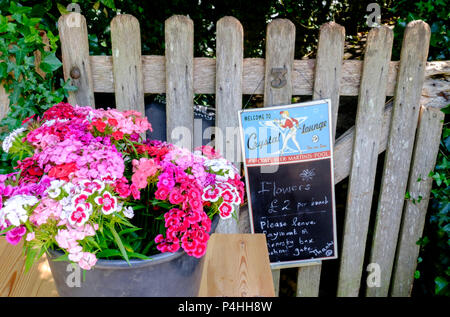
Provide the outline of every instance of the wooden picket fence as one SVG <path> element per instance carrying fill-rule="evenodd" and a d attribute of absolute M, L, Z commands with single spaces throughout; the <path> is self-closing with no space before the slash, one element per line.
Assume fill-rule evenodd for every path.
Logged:
<path fill-rule="evenodd" d="M 168 141 L 175 141 L 181 136 L 171 134 L 178 127 L 185 127 L 187 131 L 194 131 L 193 104 L 194 94 L 215 94 L 216 126 L 221 132 L 238 127 L 238 110 L 242 109 L 242 95 L 264 94 L 264 106 L 290 104 L 293 96 L 310 96 L 314 99 L 331 98 L 334 135 L 335 135 L 340 96 L 358 96 L 356 124 L 336 140 L 334 154 L 336 184 L 349 176 L 349 185 L 342 242 L 339 248 L 338 296 L 358 296 L 363 281 L 365 254 L 370 251 L 370 263 L 376 263 L 380 269 L 380 286 L 367 288 L 365 296 L 410 296 L 419 249 L 416 243 L 422 234 L 432 181 L 427 175 L 434 168 L 442 127 L 443 113 L 438 109 L 447 103 L 448 89 L 449 62 L 427 62 L 430 34 L 429 25 L 419 20 L 408 24 L 404 36 L 400 61 L 391 61 L 393 31 L 386 26 L 372 28 L 368 36 L 363 60 L 343 60 L 345 29 L 332 21 L 321 27 L 316 59 L 294 60 L 295 26 L 290 20 L 276 19 L 267 25 L 265 58 L 243 58 L 243 29 L 239 21 L 232 17 L 223 17 L 216 24 L 216 58 L 193 57 L 193 21 L 186 16 L 173 16 L 165 21 L 165 56 L 141 56 L 140 24 L 134 16 L 118 15 L 111 20 L 112 56 L 89 56 L 86 19 L 76 12 L 60 17 L 58 22 L 65 79 L 71 79 L 78 90 L 70 94 L 69 102 L 73 104 L 95 106 L 94 93 L 114 93 L 118 110 L 133 109 L 144 113 L 144 94 L 166 94 L 167 132 Z M 321 272 L 321 262 L 316 263 L 298 268 L 297 296 L 318 296 Z M 371 249 L 366 249 L 378 154 L 386 150 L 382 180 Z M 230 222 L 221 222 L 218 231 L 231 233 L 239 231 L 238 227 Z M 216 133 L 216 142 L 222 142 L 222 152 L 228 151 L 229 138 L 225 139 L 226 133 Z M 280 270 L 273 270 L 276 293 L 278 293 Z M 421 201 L 404 200 L 408 190 L 412 198 L 422 197 Z M 386 107 L 385 102 L 388 96 L 394 96 L 393 104 Z"/>

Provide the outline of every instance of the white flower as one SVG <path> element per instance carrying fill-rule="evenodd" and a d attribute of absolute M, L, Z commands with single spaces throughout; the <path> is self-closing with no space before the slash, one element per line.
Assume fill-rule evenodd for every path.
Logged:
<path fill-rule="evenodd" d="M 49 127 L 53 125 L 57 122 L 65 122 L 69 120 L 67 119 L 51 119 L 53 120 L 49 120 L 44 123 L 44 125 L 48 126 Z"/>
<path fill-rule="evenodd" d="M 67 182 L 60 180 L 53 180 L 52 182 L 51 180 L 50 186 L 51 187 L 47 188 L 46 192 L 50 198 L 57 198 L 61 193 L 61 189 L 64 185 Z"/>
<path fill-rule="evenodd" d="M 27 212 L 24 207 L 29 206 L 35 205 L 38 201 L 37 197 L 26 195 L 17 195 L 12 197 L 5 202 L 3 207 L 0 211 L 0 219 L 5 219 L 9 221 L 13 226 L 18 226 L 22 223 L 26 222 L 28 218 Z"/>
<path fill-rule="evenodd" d="M 125 217 L 126 217 L 130 219 L 134 217 L 134 211 L 131 206 L 127 206 L 129 207 L 125 207 L 122 211 Z"/>
<path fill-rule="evenodd" d="M 4 152 L 8 153 L 16 137 L 24 131 L 25 131 L 25 128 L 18 128 L 9 134 L 4 140 L 2 146 Z"/>

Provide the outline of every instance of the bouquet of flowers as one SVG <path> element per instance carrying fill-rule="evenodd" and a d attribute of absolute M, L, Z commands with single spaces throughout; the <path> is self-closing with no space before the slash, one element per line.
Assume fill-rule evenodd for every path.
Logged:
<path fill-rule="evenodd" d="M 47 110 L 41 118 L 30 118 L 24 121 L 22 127 L 8 135 L 2 145 L 4 151 L 18 159 L 16 172 L 0 176 L 0 234 L 5 235 L 8 242 L 15 245 L 24 238 L 27 268 L 49 249 L 57 249 L 65 253 L 59 260 L 68 260 L 78 264 L 82 269 L 89 270 L 95 265 L 98 258 L 127 260 L 131 258 L 148 259 L 150 255 L 160 252 L 175 252 L 181 248 L 189 255 L 201 258 L 205 253 L 213 215 L 218 214 L 223 218 L 232 217 L 243 200 L 244 186 L 237 169 L 210 147 L 202 147 L 194 152 L 160 141 L 143 139 L 145 132 L 152 129 L 150 123 L 136 111 L 121 112 L 114 109 L 95 109 L 60 103 Z"/>

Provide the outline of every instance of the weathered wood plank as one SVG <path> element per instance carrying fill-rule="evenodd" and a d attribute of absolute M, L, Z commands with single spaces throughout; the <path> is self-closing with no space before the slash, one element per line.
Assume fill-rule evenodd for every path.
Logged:
<path fill-rule="evenodd" d="M 9 97 L 4 87 L 0 81 L 0 120 L 1 120 L 6 116 L 9 111 Z"/>
<path fill-rule="evenodd" d="M 294 60 L 295 40 L 295 25 L 290 21 L 286 19 L 276 19 L 268 24 L 266 34 L 265 70 L 264 75 L 265 80 L 264 87 L 264 107 L 291 103 L 292 93 L 292 72 Z M 274 269 L 272 271 L 275 288 L 275 293 L 278 297 L 280 273 L 280 269 Z M 281 76 L 277 76 L 274 71 L 281 71 Z M 284 81 L 281 85 L 277 85 L 280 81 Z"/>
<path fill-rule="evenodd" d="M 160 56 L 147 55 L 142 57 L 142 64 L 144 76 L 144 92 L 154 94 L 165 93 L 165 56 Z M 197 57 L 194 61 L 194 94 L 215 94 L 215 74 L 216 70 L 215 59 L 211 58 Z M 424 87 L 423 96 L 432 99 L 439 97 L 438 93 L 443 90 L 449 93 L 448 85 L 444 79 L 434 78 L 440 75 L 450 75 L 450 61 L 436 61 L 427 63 L 425 74 L 426 81 Z M 243 73 L 242 94 L 264 94 L 264 88 L 260 83 L 264 78 L 265 61 L 261 58 L 245 58 L 243 62 Z M 94 92 L 101 92 L 110 93 L 114 92 L 114 86 L 112 72 L 112 56 L 90 56 L 94 88 Z M 292 75 L 293 95 L 312 95 L 313 90 L 315 59 L 307 60 L 294 60 Z M 341 71 L 340 96 L 357 96 L 359 91 L 361 71 L 363 61 L 357 60 L 344 60 Z M 389 67 L 386 95 L 393 96 L 395 88 L 399 62 L 391 60 Z"/>
<path fill-rule="evenodd" d="M 430 33 L 429 25 L 422 21 L 413 21 L 408 24 L 405 30 L 402 47 L 391 125 L 383 174 L 373 240 L 370 259 L 370 263 L 377 263 L 380 267 L 380 287 L 369 287 L 366 292 L 366 296 L 387 296 L 389 288 L 401 218 L 413 147 L 414 139 L 420 107 L 419 102 L 424 79 L 424 74 L 429 45 Z"/>
<path fill-rule="evenodd" d="M 291 103 L 292 91 L 292 72 L 294 60 L 295 32 L 295 27 L 293 23 L 286 19 L 276 19 L 269 23 L 267 28 L 265 69 L 264 100 L 264 106 L 282 105 Z M 284 81 L 281 87 L 274 86 L 275 81 Z M 280 71 L 279 75 L 276 71 Z"/>
<path fill-rule="evenodd" d="M 351 174 L 350 173 L 346 208 L 338 287 L 338 296 L 350 296 L 357 297 L 359 293 L 366 243 L 375 178 L 378 157 L 379 137 L 381 132 L 387 79 L 393 40 L 393 31 L 385 25 L 379 28 L 372 28 L 368 35 L 364 58 L 361 83 L 356 120 L 352 159 Z"/>
<path fill-rule="evenodd" d="M 86 22 L 85 17 L 73 11 L 72 13 L 61 16 L 58 21 L 58 26 L 60 38 L 64 78 L 66 80 L 71 79 L 71 84 L 79 88 L 73 92 L 69 92 L 68 102 L 74 105 L 77 104 L 81 106 L 95 106 L 94 93 L 94 87 L 92 74 L 89 55 L 89 46 Z"/>
<path fill-rule="evenodd" d="M 322 266 L 320 263 L 315 265 L 309 266 L 299 267 L 298 271 L 297 282 L 297 294 L 296 292 L 297 297 L 317 297 L 319 293 L 319 289 L 321 270 Z"/>
<path fill-rule="evenodd" d="M 408 185 L 408 190 L 411 198 L 405 203 L 399 241 L 393 273 L 391 296 L 400 297 L 404 297 L 411 296 L 418 256 L 420 247 L 416 243 L 422 235 L 424 226 L 427 209 L 430 197 L 430 192 L 432 185 L 432 178 L 427 176 L 434 168 L 439 147 L 444 117 L 444 113 L 438 109 L 422 107 L 420 117 Z"/>
<path fill-rule="evenodd" d="M 332 22 L 322 25 L 320 30 L 316 64 L 314 70 L 313 100 L 329 98 L 331 101 L 331 109 L 333 144 L 336 129 L 337 115 L 338 114 L 341 71 L 345 37 L 345 29 L 338 24 Z M 317 297 L 319 293 L 321 269 L 321 260 L 318 263 L 311 266 L 299 267 L 297 281 L 297 296 L 300 297 Z"/>
<path fill-rule="evenodd" d="M 274 297 L 274 289 L 271 277 L 268 252 L 266 246 L 266 239 L 264 234 L 225 234 L 213 233 L 208 243 L 208 248 L 205 257 L 199 296 L 204 297 L 204 296 L 213 297 L 217 296 L 238 297 Z"/>
<path fill-rule="evenodd" d="M 113 72 L 116 109 L 123 111 L 126 110 L 134 110 L 145 114 L 142 63 L 141 52 L 140 28 L 138 20 L 133 16 L 126 14 L 120 14 L 113 18 L 111 22 L 111 38 L 112 50 Z"/>
<path fill-rule="evenodd" d="M 5 238 L 0 238 L 0 257 L 1 261 L 0 270 L 0 297 L 31 297 L 35 296 L 42 297 L 49 297 L 58 296 L 51 272 L 45 255 L 36 263 L 32 267 L 27 273 L 24 272 L 25 264 L 25 258 L 23 255 L 23 243 L 13 246 L 6 242 Z"/>
<path fill-rule="evenodd" d="M 144 55 L 142 61 L 144 72 L 144 93 L 165 93 L 165 56 Z M 194 93 L 199 94 L 215 94 L 215 77 L 216 67 L 214 58 L 196 57 L 194 61 Z M 245 58 L 243 62 L 243 77 L 242 90 L 243 94 L 264 94 L 264 85 L 258 85 L 264 77 L 265 61 L 261 58 Z M 314 78 L 315 59 L 307 60 L 294 60 L 292 75 L 293 95 L 312 95 L 312 85 Z M 112 56 L 90 56 L 94 83 L 94 91 L 110 93 L 114 91 L 112 72 Z M 341 71 L 340 90 L 340 96 L 357 96 L 359 91 L 361 71 L 363 61 L 357 60 L 344 60 Z M 441 82 L 438 80 L 431 80 L 435 75 L 450 75 L 450 61 L 436 61 L 427 63 L 425 75 L 426 82 Z M 390 61 L 389 68 L 386 96 L 393 96 L 395 87 L 399 61 Z M 434 94 L 423 94 L 433 99 Z M 434 91 L 432 84 L 429 90 Z M 447 86 L 442 88 L 448 91 Z"/>
<path fill-rule="evenodd" d="M 185 16 L 175 15 L 166 20 L 165 25 L 165 40 L 166 46 L 165 50 L 166 66 L 166 91 L 167 135 L 168 142 L 174 143 L 180 146 L 191 149 L 193 145 L 193 133 L 194 129 L 193 102 L 194 91 L 193 86 L 193 70 L 194 66 L 193 51 L 193 34 L 194 30 L 193 21 Z"/>
<path fill-rule="evenodd" d="M 243 29 L 241 23 L 233 17 L 223 17 L 217 23 L 216 48 L 216 126 L 220 133 L 216 133 L 215 145 L 219 152 L 226 158 L 240 168 L 241 152 L 239 133 L 239 124 L 237 115 L 238 111 L 242 109 L 242 81 L 243 59 Z M 220 221 L 216 230 L 219 233 L 239 233 L 238 221 L 230 217 L 229 219 Z M 239 217 L 239 211 L 236 216 Z"/>
<path fill-rule="evenodd" d="M 333 140 L 335 135 L 339 104 L 340 87 L 341 79 L 341 72 L 343 59 L 345 36 L 345 28 L 338 24 L 333 22 L 329 22 L 321 26 L 320 30 L 316 61 L 313 92 L 313 100 L 329 98 L 331 101 L 332 132 Z"/>

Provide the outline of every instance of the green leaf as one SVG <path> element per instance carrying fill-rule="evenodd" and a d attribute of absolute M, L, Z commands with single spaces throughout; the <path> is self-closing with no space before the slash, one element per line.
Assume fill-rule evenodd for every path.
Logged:
<path fill-rule="evenodd" d="M 125 229 L 119 232 L 120 237 L 121 236 L 128 233 L 134 232 L 142 229 L 140 228 L 129 228 Z"/>
<path fill-rule="evenodd" d="M 108 226 L 120 251 L 122 255 L 129 265 L 130 265 L 128 256 L 124 246 L 120 237 L 116 231 L 114 227 L 114 223 L 112 223 L 108 225 Z"/>
<path fill-rule="evenodd" d="M 64 15 L 70 13 L 65 6 L 59 3 L 57 3 L 57 8 L 61 15 Z"/>
<path fill-rule="evenodd" d="M 450 114 L 450 104 L 447 105 L 447 106 L 441 109 L 441 111 L 445 114 Z"/>
<path fill-rule="evenodd" d="M 116 256 L 120 256 L 121 254 L 121 252 L 119 250 L 115 249 L 106 249 L 98 253 L 97 254 L 97 258 L 106 258 Z"/>
<path fill-rule="evenodd" d="M 25 272 L 28 272 L 32 266 L 36 258 L 36 256 L 38 252 L 37 250 L 31 247 L 28 247 L 26 253 L 25 268 Z"/>
<path fill-rule="evenodd" d="M 14 226 L 12 225 L 10 226 L 5 229 L 1 231 L 0 230 L 0 235 L 2 235 L 6 233 L 12 229 L 13 229 Z"/>
<path fill-rule="evenodd" d="M 53 72 L 62 66 L 62 64 L 58 58 L 56 57 L 55 53 L 50 53 L 44 57 L 39 66 L 43 72 L 44 71 L 45 73 L 49 73 Z"/>
<path fill-rule="evenodd" d="M 114 0 L 100 0 L 101 3 L 105 6 L 109 8 L 114 10 L 115 9 L 115 5 Z"/>
<path fill-rule="evenodd" d="M 128 256 L 132 257 L 145 260 L 150 260 L 151 258 L 142 254 L 134 252 L 132 252 L 128 254 L 130 255 Z"/>
<path fill-rule="evenodd" d="M 435 280 L 435 294 L 438 295 L 447 287 L 448 283 L 448 282 L 444 277 L 438 276 Z"/>

